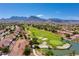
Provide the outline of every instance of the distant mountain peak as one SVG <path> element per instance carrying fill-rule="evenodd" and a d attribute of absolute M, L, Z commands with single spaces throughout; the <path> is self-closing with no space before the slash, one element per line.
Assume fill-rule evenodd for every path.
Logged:
<path fill-rule="evenodd" d="M 35 16 L 31 16 L 27 18 L 29 19 L 27 20 L 36 21 L 45 21 L 45 19 Z"/>
<path fill-rule="evenodd" d="M 63 19 L 55 18 L 44 19 L 36 16 L 25 17 L 21 16 L 13 16 L 9 18 L 4 18 L 0 19 L 0 22 L 4 21 L 3 22 L 9 21 L 12 22 L 23 22 L 21 21 L 25 22 L 29 22 L 27 21 L 32 22 L 46 22 L 44 21 L 48 22 L 52 22 L 63 23 L 79 23 L 79 20 L 67 20 Z"/>
<path fill-rule="evenodd" d="M 27 17 L 19 16 L 14 16 L 10 17 L 10 19 L 27 19 Z"/>

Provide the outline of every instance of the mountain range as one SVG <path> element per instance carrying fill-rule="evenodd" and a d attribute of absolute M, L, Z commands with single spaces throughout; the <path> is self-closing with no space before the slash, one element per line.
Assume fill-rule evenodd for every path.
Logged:
<path fill-rule="evenodd" d="M 56 18 L 52 18 L 46 19 L 34 16 L 26 17 L 13 16 L 9 18 L 4 18 L 0 19 L 0 22 L 50 22 L 63 23 L 79 23 L 79 20 L 68 20 Z"/>

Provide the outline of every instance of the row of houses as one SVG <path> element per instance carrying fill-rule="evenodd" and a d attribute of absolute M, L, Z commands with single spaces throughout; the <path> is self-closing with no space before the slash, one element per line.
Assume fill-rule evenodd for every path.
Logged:
<path fill-rule="evenodd" d="M 16 38 L 16 35 L 18 35 L 20 31 L 20 28 L 18 26 L 14 26 L 17 28 L 14 30 L 14 33 L 4 36 L 6 37 L 1 36 L 0 38 L 4 38 L 0 40 L 0 48 L 7 47 L 5 46 L 10 46 L 10 49 L 11 51 L 16 41 L 14 41 L 12 40 Z M 6 33 L 3 31 L 1 31 L 1 33 Z M 7 31 L 6 30 L 6 32 L 7 32 Z"/>
<path fill-rule="evenodd" d="M 0 46 L 5 47 L 5 46 L 9 46 L 9 45 L 15 37 L 16 37 L 15 32 L 9 35 L 7 35 L 4 37 L 5 38 L 1 37 L 0 38 L 3 38 L 1 41 L 0 42 Z M 14 30 L 17 31 L 17 28 Z M 5 33 L 4 31 L 3 33 Z"/>
<path fill-rule="evenodd" d="M 19 37 L 17 41 L 14 41 L 12 42 L 11 46 L 10 46 L 11 50 L 10 53 L 8 54 L 9 56 L 22 56 L 24 52 L 25 47 L 29 45 L 29 41 L 25 39 L 25 37 L 22 36 L 22 37 Z M 23 32 L 23 30 L 21 30 L 19 26 L 16 26 L 16 31 L 14 31 L 14 33 L 15 35 L 19 35 L 19 33 L 23 35 L 24 32 Z M 22 38 L 23 37 L 23 38 Z"/>
<path fill-rule="evenodd" d="M 69 34 L 70 36 L 70 38 L 71 40 L 79 38 L 79 34 L 73 34 L 74 31 L 64 30 L 63 31 L 61 30 L 56 31 L 64 37 L 65 37 L 65 34 Z"/>
<path fill-rule="evenodd" d="M 24 39 L 21 39 L 17 40 L 13 47 L 13 48 L 9 54 L 7 55 L 12 56 L 22 56 L 24 52 L 25 46 L 29 44 L 28 41 L 27 41 Z"/>

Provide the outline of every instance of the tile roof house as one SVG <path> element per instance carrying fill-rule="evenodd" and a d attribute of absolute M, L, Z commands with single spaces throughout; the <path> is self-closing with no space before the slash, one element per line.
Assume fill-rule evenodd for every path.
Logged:
<path fill-rule="evenodd" d="M 72 35 L 72 32 L 66 31 L 59 31 L 59 30 L 56 32 L 63 34 L 68 34 Z"/>
<path fill-rule="evenodd" d="M 6 36 L 2 41 L 1 39 L 0 44 L 2 44 L 2 46 L 7 46 L 12 42 L 13 38 L 13 34 Z"/>
<path fill-rule="evenodd" d="M 79 38 L 79 34 L 76 34 L 70 37 L 73 39 Z"/>

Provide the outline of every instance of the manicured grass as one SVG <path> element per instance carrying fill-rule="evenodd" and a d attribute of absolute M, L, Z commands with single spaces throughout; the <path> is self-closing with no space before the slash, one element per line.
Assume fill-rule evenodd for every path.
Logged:
<path fill-rule="evenodd" d="M 49 39 L 47 41 L 47 43 L 53 46 L 62 45 L 63 45 L 63 42 L 61 40 L 61 36 L 57 34 L 47 31 L 38 29 L 33 27 L 29 27 L 29 31 L 32 33 L 30 33 L 32 38 L 33 37 L 35 36 L 36 37 L 41 37 Z"/>

